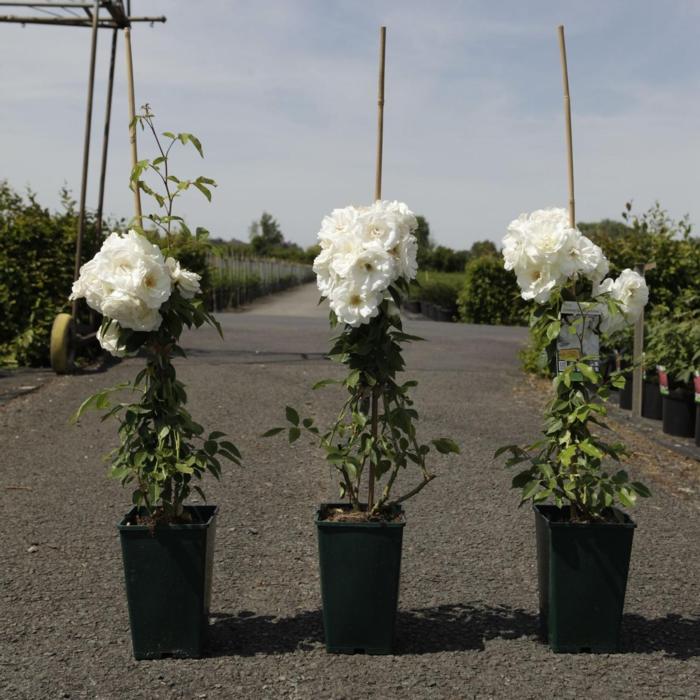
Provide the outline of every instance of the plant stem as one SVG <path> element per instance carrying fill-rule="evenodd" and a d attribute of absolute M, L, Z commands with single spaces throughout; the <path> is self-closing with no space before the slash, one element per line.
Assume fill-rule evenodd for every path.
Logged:
<path fill-rule="evenodd" d="M 371 431 L 373 443 L 373 451 L 376 456 L 376 446 L 378 435 L 378 397 L 377 386 L 372 388 L 371 405 Z M 374 507 L 375 470 L 374 462 L 370 458 L 368 485 L 368 511 L 371 512 Z"/>

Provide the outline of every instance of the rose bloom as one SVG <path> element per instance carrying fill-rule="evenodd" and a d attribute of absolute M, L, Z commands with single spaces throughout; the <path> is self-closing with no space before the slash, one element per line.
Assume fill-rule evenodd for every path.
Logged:
<path fill-rule="evenodd" d="M 101 327 L 97 332 L 96 336 L 100 346 L 114 356 L 119 357 L 123 357 L 127 354 L 125 346 L 121 346 L 118 344 L 120 328 L 116 321 L 111 321 L 103 333 Z"/>
<path fill-rule="evenodd" d="M 314 261 L 313 267 L 321 294 L 329 300 L 331 308 L 342 322 L 355 326 L 366 323 L 378 314 L 378 308 L 384 299 L 386 290 L 400 277 L 410 280 L 414 278 L 417 270 L 416 256 L 417 242 L 413 233 L 417 225 L 416 217 L 403 202 L 378 201 L 367 207 L 347 207 L 335 210 L 323 219 L 318 235 L 321 251 Z"/>
<path fill-rule="evenodd" d="M 172 257 L 168 257 L 165 262 L 170 274 L 171 280 L 177 285 L 181 295 L 186 299 L 191 299 L 201 291 L 200 286 L 201 275 L 182 268 L 179 262 Z"/>

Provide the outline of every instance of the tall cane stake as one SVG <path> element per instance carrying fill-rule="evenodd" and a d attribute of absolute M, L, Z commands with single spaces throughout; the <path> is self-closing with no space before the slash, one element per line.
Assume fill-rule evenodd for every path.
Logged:
<path fill-rule="evenodd" d="M 380 55 L 378 89 L 378 118 L 375 187 L 374 197 L 376 201 L 381 199 L 382 177 L 383 133 L 385 62 L 386 36 L 386 26 L 380 26 Z M 373 387 L 371 397 L 371 428 L 373 441 L 376 445 L 378 434 L 378 411 L 379 391 L 378 387 Z M 375 468 L 370 459 L 368 486 L 368 512 L 373 509 L 375 498 L 374 492 L 375 486 Z"/>
<path fill-rule="evenodd" d="M 571 227 L 575 228 L 575 208 L 573 154 L 572 137 L 571 109 L 565 39 L 564 30 L 564 25 L 559 25 L 558 32 L 562 72 L 565 120 L 566 141 L 567 147 L 568 181 L 568 191 L 569 197 L 568 204 L 569 222 Z"/>

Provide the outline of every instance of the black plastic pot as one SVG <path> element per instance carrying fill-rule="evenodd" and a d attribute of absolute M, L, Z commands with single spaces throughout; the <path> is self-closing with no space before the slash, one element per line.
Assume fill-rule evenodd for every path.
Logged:
<path fill-rule="evenodd" d="M 321 519 L 326 508 L 349 508 L 348 504 L 321 504 L 316 517 L 317 526 L 325 640 L 327 652 L 348 653 L 389 654 L 393 652 L 395 640 L 395 623 L 398 598 L 404 522 L 331 522 Z"/>
<path fill-rule="evenodd" d="M 669 395 L 662 396 L 663 433 L 679 437 L 693 437 L 695 433 L 696 411 L 692 393 L 681 389 L 672 389 Z"/>
<path fill-rule="evenodd" d="M 169 656 L 181 658 L 196 658 L 202 655 L 208 622 L 217 508 L 213 506 L 185 506 L 186 511 L 192 515 L 192 524 L 158 526 L 152 533 L 146 526 L 127 525 L 136 511 L 135 507 L 118 525 L 121 542 L 134 657 L 138 659 L 151 659 Z"/>
<path fill-rule="evenodd" d="M 695 431 L 695 444 L 700 446 L 700 403 L 696 403 L 696 408 Z"/>
<path fill-rule="evenodd" d="M 443 322 L 452 322 L 454 314 L 452 310 L 439 306 L 436 309 L 436 316 L 435 320 Z"/>
<path fill-rule="evenodd" d="M 658 380 L 644 380 L 643 384 L 642 405 L 642 417 L 658 420 L 662 420 L 662 406 L 661 395 L 659 387 Z"/>
<path fill-rule="evenodd" d="M 553 651 L 568 653 L 588 652 L 607 653 L 618 651 L 622 616 L 635 523 L 625 515 L 625 523 L 572 523 L 562 516 L 567 512 L 552 505 L 535 505 L 541 634 Z"/>
<path fill-rule="evenodd" d="M 403 302 L 403 306 L 405 310 L 411 313 L 415 313 L 417 314 L 421 313 L 421 302 L 418 300 L 412 299 L 408 299 Z"/>
<path fill-rule="evenodd" d="M 624 387 L 619 390 L 619 407 L 626 410 L 631 410 L 632 406 L 632 373 L 626 374 L 623 375 L 626 381 Z"/>

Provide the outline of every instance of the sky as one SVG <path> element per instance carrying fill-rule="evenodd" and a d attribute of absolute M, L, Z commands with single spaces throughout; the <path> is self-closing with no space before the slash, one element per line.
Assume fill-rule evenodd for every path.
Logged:
<path fill-rule="evenodd" d="M 658 200 L 676 219 L 688 212 L 692 222 L 700 223 L 700 58 L 695 47 L 700 33 L 700 2 L 693 0 L 544 1 L 372 0 L 207 0 L 132 0 L 133 15 L 167 15 L 167 24 L 136 25 L 132 33 L 137 104 L 150 103 L 160 130 L 193 132 L 203 141 L 205 160 L 186 150 L 175 153 L 172 168 L 182 179 L 205 174 L 218 182 L 211 205 L 195 192 L 180 200 L 178 214 L 217 237 L 247 239 L 249 224 L 267 210 L 277 219 L 286 238 L 307 247 L 314 242 L 322 217 L 334 208 L 371 202 L 374 194 L 379 26 L 387 25 L 383 198 L 401 200 L 428 219 L 434 241 L 460 250 L 483 238 L 499 242 L 509 221 L 521 213 L 548 206 L 567 206 L 565 138 L 557 25 L 565 24 L 571 91 L 577 220 L 618 219 L 628 199 L 640 213 Z M 0 177 L 19 190 L 31 187 L 45 206 L 58 207 L 58 191 L 65 182 L 78 197 L 80 180 L 90 37 L 88 29 L 0 24 Z M 105 211 L 116 218 L 133 216 L 123 40 L 119 36 Z M 87 206 L 96 208 L 110 31 L 100 31 Z M 139 133 L 139 157 L 154 157 L 152 142 Z"/>

